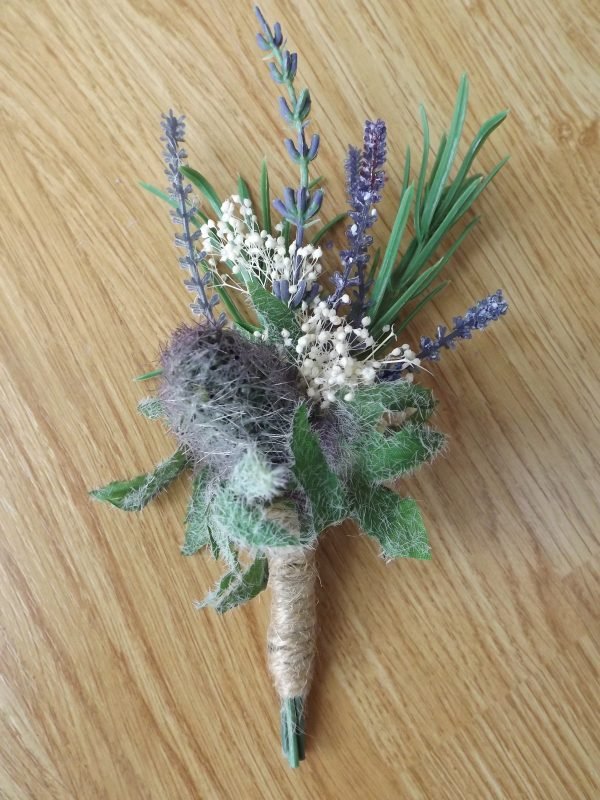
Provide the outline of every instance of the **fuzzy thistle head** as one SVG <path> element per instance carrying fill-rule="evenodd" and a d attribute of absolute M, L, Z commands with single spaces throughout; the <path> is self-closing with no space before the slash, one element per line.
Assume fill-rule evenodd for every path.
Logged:
<path fill-rule="evenodd" d="M 276 349 L 266 344 L 250 340 L 238 332 L 230 329 L 213 329 L 202 323 L 192 327 L 184 326 L 176 331 L 162 354 L 163 378 L 160 390 L 160 396 L 170 428 L 196 462 L 209 465 L 222 479 L 229 479 L 238 474 L 241 462 L 249 460 L 260 463 L 264 481 L 264 472 L 271 472 L 272 486 L 280 486 L 291 465 L 290 439 L 293 416 L 301 397 L 298 371 L 281 358 Z"/>

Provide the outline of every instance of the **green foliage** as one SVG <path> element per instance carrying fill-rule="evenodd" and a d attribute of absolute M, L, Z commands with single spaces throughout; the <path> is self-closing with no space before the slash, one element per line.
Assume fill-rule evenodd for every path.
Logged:
<path fill-rule="evenodd" d="M 219 219 L 221 215 L 221 202 L 214 188 L 206 178 L 198 171 L 188 166 L 181 166 L 180 171 L 198 190 L 202 194 L 209 204 Z"/>
<path fill-rule="evenodd" d="M 430 559 L 430 550 L 426 530 L 418 506 L 412 498 L 402 498 L 392 491 L 383 487 L 374 487 L 357 479 L 352 486 L 351 497 L 355 515 L 363 531 L 379 542 L 383 558 L 402 558 Z"/>
<path fill-rule="evenodd" d="M 169 485 L 188 465 L 188 458 L 181 450 L 177 450 L 172 456 L 158 465 L 152 472 L 140 475 L 126 481 L 115 481 L 101 488 L 90 491 L 90 495 L 96 500 L 109 503 L 125 511 L 139 511 Z"/>
<path fill-rule="evenodd" d="M 163 372 L 162 368 L 145 373 L 132 379 L 137 382 L 141 382 L 155 378 L 160 376 Z"/>
<path fill-rule="evenodd" d="M 142 181 L 138 183 L 142 188 L 166 202 L 173 208 L 178 209 L 178 202 L 174 200 L 165 192 L 151 184 Z M 191 220 L 194 225 L 199 226 L 208 221 L 207 215 L 200 209 L 198 209 L 197 214 L 191 217 Z"/>
<path fill-rule="evenodd" d="M 268 462 L 263 453 L 256 448 L 251 448 L 246 453 L 236 464 L 228 483 L 232 492 L 239 497 L 251 503 L 258 501 L 270 501 L 280 494 L 286 486 L 288 475 L 285 468 L 275 466 Z"/>
<path fill-rule="evenodd" d="M 344 403 L 362 426 L 369 425 L 374 426 L 379 422 L 386 411 L 397 412 L 413 409 L 412 420 L 425 421 L 430 417 L 435 407 L 435 401 L 430 389 L 405 381 L 397 381 L 388 383 L 379 383 L 356 391 L 353 401 Z"/>
<path fill-rule="evenodd" d="M 319 532 L 330 525 L 339 523 L 349 516 L 346 500 L 342 483 L 338 477 L 328 466 L 317 437 L 310 427 L 308 408 L 303 404 L 298 409 L 295 415 L 293 425 L 292 446 L 295 462 L 293 470 L 296 478 L 308 497 L 311 507 L 315 530 Z"/>
<path fill-rule="evenodd" d="M 286 698 L 282 701 L 280 715 L 281 742 L 283 752 L 291 767 L 296 769 L 299 765 L 299 761 L 304 760 L 305 754 L 304 711 L 304 698 L 300 697 Z"/>
<path fill-rule="evenodd" d="M 204 547 L 211 544 L 211 534 L 209 524 L 209 516 L 210 502 L 214 488 L 214 483 L 209 469 L 205 468 L 193 478 L 192 491 L 185 519 L 185 537 L 181 552 L 184 556 L 191 556 Z M 216 548 L 216 542 L 212 538 L 212 542 Z"/>
<path fill-rule="evenodd" d="M 260 175 L 259 186 L 260 201 L 262 216 L 263 229 L 267 231 L 270 235 L 272 230 L 271 217 L 271 209 L 270 192 L 268 170 L 266 157 L 262 162 Z"/>
<path fill-rule="evenodd" d="M 301 542 L 296 536 L 280 524 L 269 519 L 263 507 L 252 506 L 234 494 L 229 488 L 222 486 L 216 491 L 211 510 L 211 530 L 218 542 L 219 534 L 226 539 L 250 551 L 260 551 L 266 548 L 292 546 L 297 547 Z"/>
<path fill-rule="evenodd" d="M 301 335 L 300 330 L 295 314 L 289 307 L 270 292 L 255 278 L 247 278 L 246 281 L 251 300 L 261 324 L 267 330 L 270 341 L 283 342 L 281 331 L 285 329 L 291 334 L 291 338 L 295 341 Z"/>
<path fill-rule="evenodd" d="M 315 245 L 322 240 L 325 235 L 348 216 L 347 212 L 343 212 L 333 217 L 330 221 L 323 225 L 315 235 L 311 241 L 312 244 Z"/>
<path fill-rule="evenodd" d="M 443 283 L 428 291 L 432 284 L 477 223 L 477 218 L 465 226 L 448 249 L 431 267 L 426 267 L 438 248 L 507 161 L 503 158 L 487 175 L 468 175 L 475 158 L 490 135 L 506 118 L 507 112 L 503 111 L 493 116 L 483 124 L 468 149 L 465 157 L 451 179 L 450 176 L 454 168 L 466 116 L 469 86 L 467 76 L 463 75 L 459 84 L 454 111 L 449 130 L 441 138 L 433 165 L 429 171 L 430 132 L 425 108 L 420 109 L 423 131 L 423 148 L 414 196 L 413 215 L 414 235 L 399 261 L 394 265 L 404 232 L 413 197 L 410 181 L 410 149 L 406 154 L 403 182 L 398 213 L 382 263 L 377 272 L 374 271 L 373 300 L 370 310 L 372 335 L 379 336 L 384 325 L 395 323 L 407 305 L 425 295 L 405 319 L 400 319 L 400 330 L 447 284 Z"/>
<path fill-rule="evenodd" d="M 392 433 L 381 433 L 373 430 L 359 439 L 354 446 L 357 456 L 355 469 L 368 483 L 376 484 L 395 479 L 413 471 L 439 454 L 444 445 L 445 437 L 441 433 L 421 424 L 407 422 L 398 430 Z"/>
<path fill-rule="evenodd" d="M 141 399 L 137 406 L 137 410 L 141 415 L 150 420 L 158 420 L 164 416 L 164 409 L 162 403 L 159 398 L 151 396 Z"/>
<path fill-rule="evenodd" d="M 393 268 L 409 217 L 414 189 L 412 185 L 407 188 L 402 197 L 388 243 L 371 292 L 371 304 L 368 312 L 375 321 L 378 317 L 378 311 L 390 281 Z"/>
<path fill-rule="evenodd" d="M 209 593 L 204 600 L 195 604 L 199 608 L 210 607 L 222 614 L 247 602 L 253 598 L 266 588 L 268 581 L 268 563 L 266 557 L 257 557 L 247 569 L 243 571 L 239 567 L 226 573 L 220 580 L 214 590 Z"/>

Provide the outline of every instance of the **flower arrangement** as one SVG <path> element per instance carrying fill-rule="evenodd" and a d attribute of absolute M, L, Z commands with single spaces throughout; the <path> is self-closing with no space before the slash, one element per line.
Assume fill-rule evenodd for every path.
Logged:
<path fill-rule="evenodd" d="M 304 708 L 312 673 L 316 640 L 315 550 L 324 529 L 351 518 L 379 544 L 383 558 L 430 558 L 430 547 L 421 514 L 413 498 L 400 496 L 387 485 L 433 459 L 444 448 L 444 436 L 428 425 L 435 406 L 430 390 L 417 383 L 423 365 L 505 314 L 508 306 L 499 290 L 454 319 L 450 331 L 441 325 L 433 338 L 423 336 L 416 347 L 402 342 L 401 333 L 427 303 L 448 284 L 435 281 L 478 220 L 468 222 L 436 261 L 433 257 L 506 161 L 502 160 L 488 175 L 470 173 L 479 149 L 507 115 L 501 111 L 482 125 L 461 163 L 455 164 L 467 108 L 468 80 L 461 78 L 452 119 L 431 166 L 428 117 L 421 107 L 424 143 L 414 183 L 407 148 L 397 214 L 387 244 L 374 249 L 373 231 L 385 182 L 387 125 L 381 120 L 365 122 L 362 147 L 348 149 L 345 166 L 349 211 L 321 222 L 324 193 L 319 176 L 311 179 L 311 166 L 319 151 L 319 134 L 307 135 L 312 102 L 308 89 L 297 89 L 298 55 L 287 48 L 279 22 L 271 28 L 257 7 L 258 43 L 267 58 L 272 79 L 282 88 L 279 109 L 292 134 L 284 143 L 299 180 L 272 201 L 266 160 L 262 164 L 256 205 L 246 182 L 240 176 L 236 193 L 222 203 L 208 180 L 186 164 L 184 119 L 169 111 L 161 120 L 168 193 L 144 184 L 169 203 L 186 286 L 194 297 L 190 310 L 200 321 L 180 327 L 161 351 L 161 366 L 136 380 L 158 379 L 156 394 L 141 401 L 138 410 L 149 419 L 161 419 L 178 442 L 176 452 L 150 472 L 94 490 L 92 496 L 127 511 L 139 511 L 184 471 L 191 471 L 192 483 L 182 553 L 189 557 L 204 548 L 226 564 L 226 574 L 199 605 L 223 613 L 245 603 L 270 586 L 273 614 L 268 635 L 269 666 L 281 701 L 282 750 L 293 767 L 304 757 Z M 346 244 L 339 253 L 320 247 L 331 228 L 346 219 Z M 402 248 L 410 227 L 412 236 Z"/>

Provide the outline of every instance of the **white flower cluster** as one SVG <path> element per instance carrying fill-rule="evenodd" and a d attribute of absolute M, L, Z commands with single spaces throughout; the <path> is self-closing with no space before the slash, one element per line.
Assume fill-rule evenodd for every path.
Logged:
<path fill-rule="evenodd" d="M 201 226 L 203 249 L 208 254 L 210 266 L 216 267 L 216 259 L 229 263 L 234 274 L 250 272 L 263 283 L 287 280 L 291 299 L 294 295 L 301 280 L 306 281 L 306 289 L 310 290 L 323 270 L 319 261 L 322 255 L 322 249 L 309 244 L 298 249 L 296 258 L 296 243 L 292 242 L 287 248 L 283 235 L 273 236 L 264 230 L 259 230 L 257 217 L 254 213 L 250 200 L 234 195 L 221 205 L 221 218 L 216 222 L 211 220 Z M 292 281 L 294 266 L 298 267 L 296 281 Z M 281 234 L 282 225 L 275 225 L 276 232 Z"/>
<path fill-rule="evenodd" d="M 376 355 L 394 335 L 393 330 L 388 329 L 388 335 L 377 343 L 369 331 L 370 317 L 363 317 L 360 327 L 354 327 L 323 301 L 316 301 L 311 307 L 303 309 L 304 320 L 301 326 L 302 333 L 294 347 L 299 357 L 299 369 L 308 384 L 307 395 L 326 407 L 340 395 L 347 401 L 353 400 L 355 390 L 359 387 L 374 384 L 379 369 L 398 364 L 419 366 L 420 361 L 407 344 L 393 349 L 383 360 L 376 359 Z M 283 329 L 284 344 L 290 348 L 294 345 L 289 332 Z M 342 303 L 349 303 L 349 298 L 345 295 L 342 299 Z M 412 373 L 406 373 L 406 379 L 412 380 Z"/>

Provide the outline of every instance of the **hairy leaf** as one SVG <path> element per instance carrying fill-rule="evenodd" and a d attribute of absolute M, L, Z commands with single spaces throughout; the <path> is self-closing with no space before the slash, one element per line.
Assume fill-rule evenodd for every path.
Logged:
<path fill-rule="evenodd" d="M 417 503 L 411 498 L 402 498 L 389 489 L 382 487 L 372 487 L 365 483 L 357 482 L 353 487 L 352 497 L 356 516 L 363 531 L 380 543 L 382 557 L 390 559 L 403 557 L 407 558 L 430 559 L 430 549 L 427 533 Z"/>
<path fill-rule="evenodd" d="M 162 491 L 188 466 L 188 458 L 181 450 L 177 450 L 172 456 L 158 465 L 153 472 L 137 476 L 129 480 L 113 482 L 103 487 L 90 491 L 90 495 L 96 500 L 110 503 L 123 510 L 130 511 L 139 511 Z"/>
<path fill-rule="evenodd" d="M 281 525 L 267 518 L 265 511 L 262 507 L 252 506 L 246 503 L 224 486 L 216 492 L 211 510 L 212 529 L 217 541 L 220 534 L 239 545 L 249 550 L 261 550 L 265 548 L 275 547 L 298 546 L 300 540 L 291 532 Z"/>
<path fill-rule="evenodd" d="M 251 600 L 267 587 L 268 579 L 268 563 L 266 557 L 259 557 L 244 571 L 234 569 L 223 576 L 213 591 L 206 596 L 203 601 L 196 603 L 197 608 L 213 607 L 218 613 L 224 613 Z"/>
<path fill-rule="evenodd" d="M 161 400 L 156 397 L 149 396 L 149 397 L 144 398 L 138 402 L 137 409 L 140 414 L 146 418 L 152 420 L 158 420 L 164 416 L 164 409 Z"/>
<path fill-rule="evenodd" d="M 213 483 L 209 469 L 205 469 L 195 476 L 192 485 L 192 491 L 185 519 L 185 537 L 181 552 L 184 556 L 191 556 L 207 545 L 211 544 L 211 536 L 209 524 L 209 510 L 213 487 Z"/>
<path fill-rule="evenodd" d="M 361 424 L 376 424 L 386 411 L 403 411 L 414 408 L 412 419 L 423 421 L 429 418 L 435 407 L 435 401 L 430 390 L 422 386 L 399 380 L 395 382 L 381 383 L 356 391 L 354 399 L 346 404 Z"/>
<path fill-rule="evenodd" d="M 295 314 L 288 306 L 264 288 L 260 282 L 250 277 L 247 281 L 247 288 L 258 317 L 268 332 L 271 341 L 282 341 L 281 331 L 285 329 L 289 332 L 294 342 L 301 335 Z"/>
<path fill-rule="evenodd" d="M 358 457 L 356 467 L 364 480 L 375 484 L 394 479 L 411 472 L 424 463 L 433 459 L 443 447 L 445 440 L 442 434 L 422 424 L 414 424 L 409 421 L 399 430 L 391 434 L 385 434 L 373 431 L 362 437 L 356 442 L 355 446 Z"/>
<path fill-rule="evenodd" d="M 295 476 L 308 497 L 311 506 L 315 529 L 318 533 L 330 525 L 338 523 L 348 517 L 347 503 L 342 483 L 328 465 L 316 435 L 311 429 L 306 404 L 298 408 L 293 423 L 292 446 L 295 462 L 293 469 Z"/>

